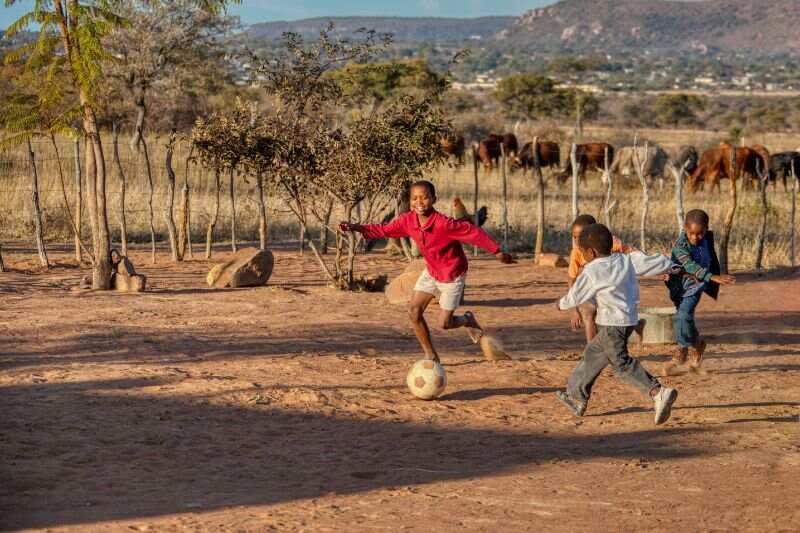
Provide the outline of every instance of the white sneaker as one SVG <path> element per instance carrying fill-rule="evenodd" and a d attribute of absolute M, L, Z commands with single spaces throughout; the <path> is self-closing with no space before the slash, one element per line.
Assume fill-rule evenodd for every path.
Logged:
<path fill-rule="evenodd" d="M 669 419 L 671 412 L 671 407 L 677 398 L 679 392 L 675 389 L 662 386 L 657 394 L 653 398 L 655 406 L 655 424 L 659 425 L 665 422 Z"/>

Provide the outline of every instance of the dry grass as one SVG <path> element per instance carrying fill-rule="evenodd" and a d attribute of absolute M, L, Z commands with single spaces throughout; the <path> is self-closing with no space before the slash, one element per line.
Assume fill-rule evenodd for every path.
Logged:
<path fill-rule="evenodd" d="M 33 231 L 30 209 L 29 179 L 26 153 L 22 149 L 0 155 L 0 239 L 32 239 Z M 36 143 L 35 148 L 40 178 L 41 202 L 45 212 L 46 238 L 50 241 L 70 242 L 70 233 L 62 203 L 56 161 L 51 147 L 46 143 Z M 516 173 L 508 178 L 508 206 L 511 250 L 532 252 L 535 231 L 535 190 L 532 178 Z M 142 159 L 124 144 L 119 147 L 128 180 L 126 206 L 129 241 L 148 242 L 147 183 Z M 758 232 L 759 206 L 757 193 L 741 194 L 730 247 L 730 262 L 735 269 L 752 269 L 754 264 L 754 245 Z M 789 223 L 790 195 L 780 187 L 768 190 L 770 207 L 764 266 L 770 268 L 789 264 Z M 546 194 L 546 249 L 565 253 L 569 246 L 568 225 L 571 219 L 569 185 L 549 180 Z M 672 181 L 666 181 L 663 191 L 652 190 L 648 230 L 648 250 L 667 252 L 677 233 Z M 639 244 L 639 222 L 641 214 L 641 191 L 638 185 L 615 184 L 617 206 L 612 225 L 612 230 L 625 241 Z M 190 164 L 190 181 L 192 189 L 192 242 L 203 242 L 206 223 L 213 209 L 213 173 Z M 457 169 L 444 167 L 428 176 L 437 185 L 440 211 L 450 214 L 453 197 L 460 196 L 471 210 L 473 179 L 470 166 Z M 243 240 L 258 240 L 255 182 L 237 177 L 237 236 Z M 498 240 L 502 240 L 502 218 L 501 177 L 496 173 L 480 175 L 479 205 L 488 205 L 490 216 L 486 227 Z M 163 213 L 166 187 L 164 139 L 154 139 L 151 143 L 155 188 L 155 222 L 159 240 L 167 239 Z M 269 242 L 296 240 L 299 230 L 292 217 L 276 198 L 268 198 Z M 681 144 L 711 142 L 716 134 L 699 131 L 642 130 L 640 134 L 672 150 Z M 702 193 L 686 196 L 685 209 L 704 208 L 711 215 L 713 227 L 719 228 L 729 201 L 727 193 L 721 195 Z M 580 191 L 580 211 L 599 215 L 604 191 L 596 175 L 589 175 L 589 185 Z M 119 179 L 113 161 L 109 156 L 108 201 L 111 225 L 116 239 L 118 232 Z M 221 210 L 215 236 L 221 242 L 230 238 L 230 207 L 227 200 L 227 176 L 222 176 Z M 74 180 L 71 142 L 60 145 L 70 202 Z M 779 150 L 800 146 L 800 137 L 777 136 L 766 137 L 768 147 Z M 182 145 L 176 150 L 175 165 L 179 188 L 183 180 L 188 146 Z M 610 138 L 621 133 L 589 127 L 586 133 L 591 138 Z"/>

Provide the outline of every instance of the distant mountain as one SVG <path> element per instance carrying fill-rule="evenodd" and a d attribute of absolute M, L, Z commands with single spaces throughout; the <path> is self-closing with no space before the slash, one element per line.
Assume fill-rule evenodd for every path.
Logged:
<path fill-rule="evenodd" d="M 528 11 L 516 20 L 510 27 L 500 31 L 496 38 L 510 47 L 532 51 L 613 53 L 627 51 L 645 52 L 705 51 L 739 52 L 761 55 L 768 55 L 800 51 L 800 2 L 796 0 L 708 0 L 696 2 L 686 2 L 671 0 L 563 0 L 551 6 Z"/>
<path fill-rule="evenodd" d="M 295 21 L 284 21 L 260 23 L 249 26 L 247 30 L 249 37 L 256 40 L 273 40 L 278 38 L 285 32 L 290 31 L 298 33 L 305 37 L 315 37 L 331 20 L 335 24 L 337 33 L 350 34 L 361 28 L 373 29 L 379 32 L 393 33 L 396 42 L 441 42 L 464 41 L 477 38 L 490 39 L 502 30 L 510 27 L 515 20 L 515 17 L 499 16 L 498 17 L 462 18 L 412 18 L 390 17 L 329 17 L 313 18 Z"/>

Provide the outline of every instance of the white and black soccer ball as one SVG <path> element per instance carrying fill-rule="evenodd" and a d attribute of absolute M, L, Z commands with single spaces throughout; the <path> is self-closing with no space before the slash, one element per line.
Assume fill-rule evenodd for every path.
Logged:
<path fill-rule="evenodd" d="M 440 396 L 443 392 L 447 383 L 446 373 L 442 365 L 432 360 L 423 359 L 416 362 L 410 370 L 407 376 L 407 385 L 410 391 L 415 397 L 425 400 L 431 400 Z"/>

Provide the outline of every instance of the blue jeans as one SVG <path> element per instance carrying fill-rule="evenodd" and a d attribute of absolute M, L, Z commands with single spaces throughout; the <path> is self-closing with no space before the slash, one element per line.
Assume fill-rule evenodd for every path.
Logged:
<path fill-rule="evenodd" d="M 674 327 L 676 339 L 679 346 L 683 348 L 687 348 L 696 344 L 699 340 L 699 333 L 695 324 L 695 310 L 702 296 L 702 291 L 698 291 L 690 296 L 671 294 L 671 298 L 676 308 L 676 314 L 674 318 Z"/>

